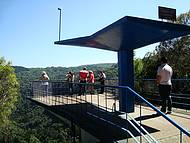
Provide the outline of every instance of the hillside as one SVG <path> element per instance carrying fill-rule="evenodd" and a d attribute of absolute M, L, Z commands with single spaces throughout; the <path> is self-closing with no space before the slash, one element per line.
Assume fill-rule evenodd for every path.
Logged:
<path fill-rule="evenodd" d="M 65 78 L 66 73 L 69 71 L 73 71 L 77 77 L 79 71 L 85 67 L 87 67 L 87 70 L 93 70 L 95 74 L 96 77 L 98 73 L 98 71 L 102 70 L 106 72 L 107 73 L 107 77 L 113 78 L 112 72 L 114 72 L 113 74 L 116 76 L 117 74 L 116 75 L 115 71 L 117 71 L 117 64 L 113 63 L 101 63 L 101 64 L 83 65 L 75 67 L 55 67 L 37 68 L 27 68 L 19 66 L 13 66 L 15 70 L 16 76 L 17 74 L 18 79 L 23 78 L 21 79 L 26 78 L 31 81 L 33 80 L 37 80 L 41 74 L 42 71 L 46 71 L 48 74 L 51 80 L 64 80 Z"/>
<path fill-rule="evenodd" d="M 96 78 L 98 77 L 98 71 L 103 70 L 106 74 L 107 78 L 110 79 L 117 78 L 118 73 L 117 72 L 117 64 L 115 63 L 101 63 L 101 64 L 83 65 L 75 67 L 55 67 L 37 68 L 29 68 L 18 66 L 13 66 L 21 87 L 21 95 L 24 96 L 31 92 L 31 82 L 35 80 L 39 80 L 39 78 L 41 75 L 42 71 L 46 71 L 48 74 L 51 80 L 65 80 L 66 77 L 65 76 L 67 72 L 71 70 L 72 71 L 74 72 L 76 79 L 77 82 L 78 80 L 77 81 L 78 75 L 78 73 L 84 66 L 87 67 L 87 70 L 93 70 Z"/>

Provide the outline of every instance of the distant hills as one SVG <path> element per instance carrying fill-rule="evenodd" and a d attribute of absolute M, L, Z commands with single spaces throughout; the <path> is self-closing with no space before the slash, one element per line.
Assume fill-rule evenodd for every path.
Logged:
<path fill-rule="evenodd" d="M 79 81 L 78 80 L 79 71 L 85 66 L 88 69 L 86 70 L 90 70 L 94 71 L 95 77 L 95 79 L 98 78 L 98 73 L 101 69 L 102 70 L 105 72 L 107 79 L 113 79 L 117 78 L 118 74 L 117 68 L 117 64 L 115 63 L 101 63 L 101 64 L 83 65 L 75 67 L 55 67 L 37 68 L 28 68 L 20 66 L 13 66 L 13 67 L 15 70 L 16 75 L 21 87 L 21 95 L 25 96 L 26 95 L 31 92 L 31 85 L 32 81 L 38 80 L 42 73 L 42 71 L 46 71 L 50 78 L 50 80 L 65 80 L 66 78 L 66 76 L 65 76 L 68 71 L 73 71 L 75 75 L 76 79 L 75 82 Z"/>
<path fill-rule="evenodd" d="M 90 70 L 94 71 L 96 77 L 98 73 L 98 71 L 103 70 L 106 74 L 108 78 L 112 78 L 115 76 L 117 76 L 117 64 L 115 63 L 101 63 L 99 64 L 83 65 L 75 67 L 55 67 L 37 68 L 28 68 L 20 66 L 13 66 L 14 69 L 17 76 L 17 78 L 24 80 L 24 79 L 33 80 L 37 80 L 40 76 L 42 72 L 42 71 L 46 71 L 48 74 L 51 80 L 64 80 L 67 72 L 70 71 L 74 72 L 76 76 L 78 76 L 78 72 L 85 67 L 88 69 L 86 70 Z"/>

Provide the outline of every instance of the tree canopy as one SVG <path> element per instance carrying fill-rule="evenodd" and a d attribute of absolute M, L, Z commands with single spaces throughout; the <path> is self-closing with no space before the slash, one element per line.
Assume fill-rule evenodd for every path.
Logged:
<path fill-rule="evenodd" d="M 151 78 L 155 78 L 157 66 L 159 65 L 159 58 L 163 57 L 163 56 L 167 58 L 168 59 L 168 63 L 172 66 L 174 73 L 173 77 L 176 78 L 185 78 L 190 77 L 190 52 L 190 36 L 182 36 L 184 37 L 176 38 L 163 42 L 162 42 L 156 47 L 155 51 L 151 53 L 147 53 L 147 54 L 143 59 L 144 66 L 143 71 L 144 76 L 147 77 Z M 183 24 L 190 25 L 190 10 L 189 12 L 179 15 L 176 22 L 177 23 Z"/>
<path fill-rule="evenodd" d="M 17 81 L 16 76 L 14 72 L 14 70 L 11 66 L 10 63 L 5 61 L 4 58 L 0 58 L 0 112 L 0 142 L 8 142 L 9 137 L 10 133 L 10 126 L 11 122 L 10 117 L 14 109 L 15 111 L 16 107 L 16 104 L 19 98 L 20 93 L 19 92 L 19 85 Z"/>

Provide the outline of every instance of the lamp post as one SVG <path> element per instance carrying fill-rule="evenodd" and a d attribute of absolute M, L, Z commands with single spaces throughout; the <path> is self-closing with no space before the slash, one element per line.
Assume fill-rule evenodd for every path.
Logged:
<path fill-rule="evenodd" d="M 59 40 L 60 42 L 61 30 L 61 8 L 58 8 L 59 12 L 60 10 L 59 21 Z"/>

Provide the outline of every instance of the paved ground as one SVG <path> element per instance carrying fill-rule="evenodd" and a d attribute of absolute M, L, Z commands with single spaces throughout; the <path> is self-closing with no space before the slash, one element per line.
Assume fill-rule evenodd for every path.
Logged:
<path fill-rule="evenodd" d="M 142 112 L 142 124 L 153 128 L 159 130 L 151 134 L 152 136 L 162 143 L 179 143 L 180 139 L 180 134 L 179 130 L 170 123 L 165 119 L 161 116 L 157 115 L 154 111 L 147 107 L 141 107 L 144 109 L 140 112 Z M 167 114 L 167 116 L 168 116 L 181 126 L 185 128 L 186 130 L 190 131 L 190 116 L 188 111 L 181 110 L 177 109 L 173 109 L 173 111 L 171 114 Z M 140 110 L 139 106 L 136 106 L 135 111 L 136 112 L 129 114 L 131 115 L 138 120 L 139 118 Z M 182 138 L 184 143 L 190 143 L 190 138 L 183 134 L 183 136 Z"/>

